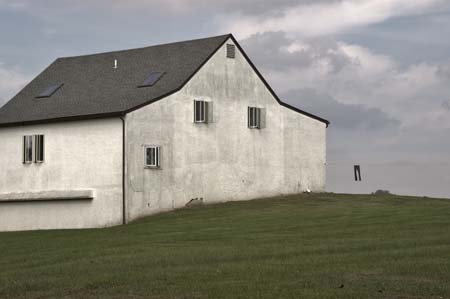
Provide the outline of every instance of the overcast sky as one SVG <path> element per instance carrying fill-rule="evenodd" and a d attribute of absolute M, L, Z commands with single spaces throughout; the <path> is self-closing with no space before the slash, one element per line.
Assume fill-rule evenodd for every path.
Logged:
<path fill-rule="evenodd" d="M 390 188 L 393 192 L 423 195 L 450 196 L 450 1 L 442 0 L 233 0 L 130 0 L 126 1 L 42 0 L 0 0 L 0 106 L 8 100 L 57 57 L 123 49 L 227 33 L 233 33 L 280 97 L 292 104 L 330 120 L 332 124 L 328 130 L 328 190 L 343 192 L 369 192 L 381 188 Z M 353 164 L 362 164 L 363 183 L 357 184 L 351 181 Z"/>

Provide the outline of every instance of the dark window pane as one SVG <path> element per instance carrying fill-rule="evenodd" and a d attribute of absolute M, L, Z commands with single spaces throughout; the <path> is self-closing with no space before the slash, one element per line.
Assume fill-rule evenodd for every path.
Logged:
<path fill-rule="evenodd" d="M 261 115 L 260 108 L 254 107 L 249 107 L 248 110 L 248 127 L 251 128 L 260 128 L 260 121 Z"/>
<path fill-rule="evenodd" d="M 208 123 L 208 102 L 205 101 L 203 104 L 203 110 L 204 108 L 203 117 L 203 121 L 206 123 Z"/>
<path fill-rule="evenodd" d="M 24 136 L 24 163 L 28 163 L 32 162 L 33 156 L 32 145 L 33 147 L 33 136 Z"/>
<path fill-rule="evenodd" d="M 155 148 L 151 148 L 150 150 L 151 154 L 150 153 L 151 158 L 150 165 L 153 166 L 155 165 Z"/>
<path fill-rule="evenodd" d="M 195 101 L 195 121 L 199 122 L 198 121 L 200 120 L 200 103 L 199 101 Z"/>
<path fill-rule="evenodd" d="M 146 151 L 146 160 L 145 164 L 148 166 L 152 165 L 151 164 L 151 148 L 147 148 L 145 149 Z"/>
<path fill-rule="evenodd" d="M 160 162 L 159 158 L 160 152 L 160 148 L 157 146 L 150 146 L 145 148 L 145 166 L 148 167 L 159 167 L 159 162 Z"/>
<path fill-rule="evenodd" d="M 201 121 L 201 123 L 204 119 L 204 103 L 203 101 L 199 101 L 200 109 L 200 114 L 199 121 Z"/>
<path fill-rule="evenodd" d="M 40 153 L 41 153 L 40 157 L 41 161 L 44 161 L 44 135 L 40 135 Z"/>
<path fill-rule="evenodd" d="M 140 85 L 137 87 L 149 87 L 154 85 L 164 74 L 164 72 L 150 72 L 147 76 L 144 82 Z"/>
<path fill-rule="evenodd" d="M 255 127 L 258 128 L 260 127 L 260 108 L 255 108 L 255 115 L 256 113 L 255 122 Z"/>
<path fill-rule="evenodd" d="M 37 97 L 38 98 L 42 98 L 49 97 L 55 93 L 63 84 L 51 84 L 45 88 Z"/>
<path fill-rule="evenodd" d="M 32 161 L 32 149 L 33 143 L 32 136 L 27 136 L 28 141 L 27 142 L 27 161 Z"/>
<path fill-rule="evenodd" d="M 205 122 L 206 120 L 206 112 L 207 114 L 206 106 L 206 102 L 204 101 L 194 101 L 194 121 L 197 122 Z"/>
<path fill-rule="evenodd" d="M 35 161 L 38 162 L 43 162 L 44 160 L 44 135 L 36 135 L 35 138 Z"/>

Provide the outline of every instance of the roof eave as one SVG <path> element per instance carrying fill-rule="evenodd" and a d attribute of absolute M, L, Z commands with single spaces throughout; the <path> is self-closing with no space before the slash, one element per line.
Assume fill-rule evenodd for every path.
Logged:
<path fill-rule="evenodd" d="M 0 127 L 9 127 L 26 126 L 39 124 L 43 124 L 63 122 L 83 120 L 101 119 L 108 118 L 121 117 L 125 115 L 125 112 L 113 112 L 109 113 L 106 113 L 86 115 L 74 116 L 55 118 L 51 118 L 39 120 L 22 121 L 5 123 L 0 123 Z"/>

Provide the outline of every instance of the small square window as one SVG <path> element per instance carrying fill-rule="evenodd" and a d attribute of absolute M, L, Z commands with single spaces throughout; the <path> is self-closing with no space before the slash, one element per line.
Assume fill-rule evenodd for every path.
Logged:
<path fill-rule="evenodd" d="M 226 47 L 226 57 L 229 58 L 235 58 L 235 45 L 231 44 L 227 44 Z"/>
<path fill-rule="evenodd" d="M 200 100 L 194 100 L 194 123 L 207 123 L 208 121 L 208 102 Z"/>
<path fill-rule="evenodd" d="M 158 146 L 145 146 L 145 167 L 150 168 L 160 168 L 160 154 L 161 148 Z"/>
<path fill-rule="evenodd" d="M 260 129 L 261 127 L 261 108 L 253 107 L 248 107 L 248 128 L 253 129 Z"/>

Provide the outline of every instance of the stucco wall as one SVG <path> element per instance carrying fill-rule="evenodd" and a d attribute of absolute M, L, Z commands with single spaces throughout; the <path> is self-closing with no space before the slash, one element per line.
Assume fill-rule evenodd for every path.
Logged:
<path fill-rule="evenodd" d="M 127 214 L 129 220 L 161 211 L 184 206 L 191 198 L 202 198 L 206 202 L 230 201 L 297 193 L 310 189 L 314 191 L 325 191 L 325 167 L 326 125 L 322 123 L 279 105 L 245 60 L 241 54 L 237 52 L 235 60 L 226 58 L 226 49 L 224 45 L 182 90 L 164 99 L 128 114 L 126 119 L 127 161 Z M 193 124 L 193 99 L 204 99 L 212 102 L 213 112 L 213 121 L 207 124 Z M 161 169 L 144 169 L 144 145 L 160 145 L 162 149 L 162 162 Z M 247 129 L 247 106 L 257 106 L 265 109 L 265 128 L 258 130 Z"/>
<path fill-rule="evenodd" d="M 0 231 L 41 229 L 100 227 L 120 224 L 122 220 L 122 121 L 118 118 L 112 119 L 81 121 L 6 128 L 0 128 L 0 194 L 31 192 L 41 192 L 38 196 L 45 195 L 45 191 L 52 191 L 54 195 L 56 191 L 93 190 L 94 200 L 15 202 L 0 202 Z M 22 164 L 22 135 L 45 134 L 45 162 L 41 164 Z"/>

